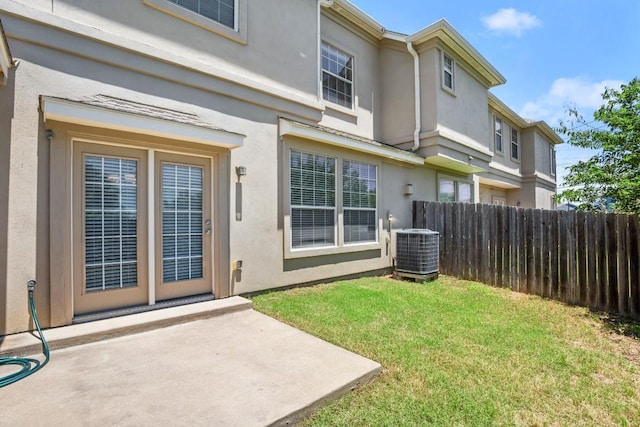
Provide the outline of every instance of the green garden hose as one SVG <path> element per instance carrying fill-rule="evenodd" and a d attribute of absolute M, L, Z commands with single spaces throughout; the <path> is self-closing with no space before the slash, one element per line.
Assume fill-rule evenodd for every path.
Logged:
<path fill-rule="evenodd" d="M 0 355 L 0 366 L 9 366 L 13 365 L 22 368 L 18 371 L 0 378 L 0 388 L 1 388 L 18 381 L 38 371 L 48 363 L 50 356 L 49 347 L 42 333 L 40 325 L 37 316 L 33 297 L 35 284 L 35 280 L 28 281 L 29 301 L 29 305 L 31 314 L 38 333 L 38 337 L 42 343 L 42 351 L 46 359 L 42 362 L 36 359 L 30 358 L 4 357 Z"/>

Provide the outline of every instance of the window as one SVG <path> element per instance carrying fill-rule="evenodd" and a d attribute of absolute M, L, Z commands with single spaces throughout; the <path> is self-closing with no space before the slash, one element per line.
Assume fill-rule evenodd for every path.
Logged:
<path fill-rule="evenodd" d="M 495 137 L 494 141 L 495 145 L 495 151 L 501 153 L 503 150 L 502 138 L 503 132 L 503 124 L 502 119 L 496 117 L 495 119 L 494 126 Z"/>
<path fill-rule="evenodd" d="M 440 202 L 449 202 L 472 203 L 473 201 L 472 183 L 448 177 L 439 177 L 438 182 L 439 187 L 438 200 Z"/>
<path fill-rule="evenodd" d="M 443 86 L 453 91 L 455 88 L 454 84 L 455 66 L 453 59 L 447 55 L 443 53 Z"/>
<path fill-rule="evenodd" d="M 322 43 L 322 81 L 323 99 L 347 108 L 351 109 L 353 105 L 353 57 L 342 51 L 328 44 Z"/>
<path fill-rule="evenodd" d="M 556 155 L 554 147 L 551 143 L 549 146 L 549 152 L 550 170 L 551 176 L 556 176 Z"/>
<path fill-rule="evenodd" d="M 377 166 L 365 163 L 291 150 L 290 156 L 291 249 L 337 247 L 342 240 L 344 244 L 377 243 Z M 338 200 L 342 200 L 342 223 L 337 223 Z M 342 194 L 337 193 L 335 189 L 341 189 Z M 341 170 L 341 175 L 337 174 L 336 170 Z M 344 237 L 338 241 L 337 235 Z"/>
<path fill-rule="evenodd" d="M 511 158 L 515 160 L 519 160 L 519 133 L 517 129 L 512 128 L 511 131 Z"/>
<path fill-rule="evenodd" d="M 290 161 L 291 199 L 291 236 L 293 248 L 299 248 L 325 246 L 333 246 L 336 242 L 335 232 L 336 202 L 335 192 L 336 184 L 336 159 L 323 156 L 292 151 Z"/>
<path fill-rule="evenodd" d="M 376 227 L 377 169 L 375 165 L 355 162 L 344 160 L 343 165 L 343 197 L 344 243 L 371 242 L 376 242 Z"/>
<path fill-rule="evenodd" d="M 197 13 L 205 17 L 217 22 L 230 28 L 235 28 L 235 0 L 167 0 L 170 2 Z"/>

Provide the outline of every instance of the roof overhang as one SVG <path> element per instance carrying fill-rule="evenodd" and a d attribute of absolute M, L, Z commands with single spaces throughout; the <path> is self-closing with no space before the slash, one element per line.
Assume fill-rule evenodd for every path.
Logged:
<path fill-rule="evenodd" d="M 435 39 L 439 40 L 440 42 L 463 60 L 484 79 L 486 84 L 490 87 L 497 86 L 506 83 L 505 77 L 501 74 L 468 42 L 461 35 L 448 21 L 442 19 L 407 37 L 407 41 L 416 45 Z"/>
<path fill-rule="evenodd" d="M 560 144 L 564 142 L 562 138 L 544 121 L 532 121 L 527 123 L 526 127 L 530 128 L 534 128 L 546 137 L 550 141 L 555 144 Z"/>
<path fill-rule="evenodd" d="M 521 188 L 521 185 L 518 185 L 501 180 L 482 176 L 479 176 L 479 183 L 484 186 L 504 189 L 506 190 L 517 189 Z"/>
<path fill-rule="evenodd" d="M 334 0 L 332 3 L 331 8 L 340 15 L 376 39 L 381 40 L 385 32 L 385 27 L 363 11 L 347 0 Z"/>
<path fill-rule="evenodd" d="M 288 135 L 318 142 L 364 153 L 396 161 L 413 165 L 424 165 L 424 158 L 415 154 L 374 141 L 339 133 L 330 132 L 322 128 L 280 118 L 279 126 L 281 135 L 284 136 Z"/>
<path fill-rule="evenodd" d="M 482 172 L 486 172 L 486 169 L 454 158 L 441 153 L 438 153 L 433 155 L 429 155 L 424 159 L 424 164 L 436 167 L 441 169 L 445 169 L 464 174 L 474 174 Z"/>
<path fill-rule="evenodd" d="M 173 120 L 146 115 L 131 109 L 131 111 L 122 111 L 89 104 L 84 102 L 45 96 L 41 96 L 41 107 L 45 121 L 56 121 L 153 136 L 226 148 L 236 148 L 243 145 L 244 135 L 204 126 L 180 122 Z M 134 106 L 143 104 L 128 103 Z M 177 115 L 181 113 L 173 112 Z"/>
<path fill-rule="evenodd" d="M 6 83 L 8 75 L 8 70 L 15 65 L 14 64 L 13 60 L 2 24 L 2 22 L 0 19 L 0 86 L 4 86 Z"/>

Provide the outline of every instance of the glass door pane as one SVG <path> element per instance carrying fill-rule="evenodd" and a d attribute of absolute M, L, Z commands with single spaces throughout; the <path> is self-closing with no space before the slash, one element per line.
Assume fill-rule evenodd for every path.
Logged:
<path fill-rule="evenodd" d="M 203 278 L 203 174 L 203 168 L 196 166 L 169 164 L 162 164 L 162 171 L 162 277 L 164 283 Z"/>
<path fill-rule="evenodd" d="M 137 187 L 138 165 L 137 160 L 131 160 L 92 155 L 84 157 L 84 166 L 85 256 L 85 292 L 93 292 L 134 287 L 138 285 L 137 234 Z"/>

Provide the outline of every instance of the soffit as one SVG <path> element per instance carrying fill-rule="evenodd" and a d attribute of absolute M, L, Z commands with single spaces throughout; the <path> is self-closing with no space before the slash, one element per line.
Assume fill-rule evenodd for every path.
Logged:
<path fill-rule="evenodd" d="M 45 96 L 41 96 L 41 107 L 45 120 L 50 120 L 96 127 L 119 130 L 221 147 L 234 148 L 242 146 L 245 136 L 218 128 L 203 120 L 197 115 L 102 95 L 96 95 L 87 97 L 72 99 Z"/>

